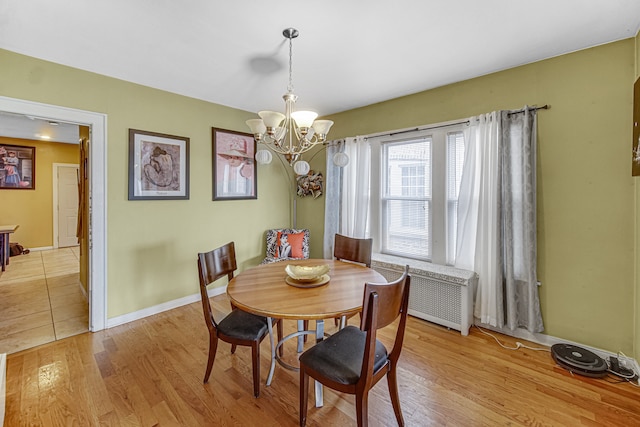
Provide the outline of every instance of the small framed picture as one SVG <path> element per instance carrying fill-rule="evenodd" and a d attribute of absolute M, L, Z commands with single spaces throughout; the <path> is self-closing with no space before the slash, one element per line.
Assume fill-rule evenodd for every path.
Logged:
<path fill-rule="evenodd" d="M 255 154 L 256 150 L 256 142 L 251 134 L 215 128 L 212 128 L 213 178 L 213 200 L 257 199 L 257 183 Z"/>
<path fill-rule="evenodd" d="M 144 131 L 129 128 L 129 200 L 170 200 L 189 199 L 189 138 Z"/>
<path fill-rule="evenodd" d="M 35 158 L 36 151 L 35 147 L 27 146 L 0 145 L 0 189 L 35 189 L 35 173 L 36 169 Z"/>

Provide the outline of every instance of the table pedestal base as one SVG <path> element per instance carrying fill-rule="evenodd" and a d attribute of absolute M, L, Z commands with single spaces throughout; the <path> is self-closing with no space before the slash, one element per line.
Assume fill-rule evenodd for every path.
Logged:
<path fill-rule="evenodd" d="M 271 363 L 266 385 L 270 386 L 274 374 L 276 361 L 285 368 L 294 371 L 299 372 L 299 368 L 287 363 L 278 356 L 278 350 L 287 340 L 298 337 L 297 348 L 297 352 L 300 353 L 303 351 L 304 337 L 306 335 L 315 334 L 316 338 L 316 343 L 323 340 L 324 336 L 324 319 L 316 320 L 316 327 L 315 331 L 311 330 L 303 330 L 303 320 L 298 320 L 298 331 L 284 337 L 276 345 L 274 339 L 272 323 L 272 319 L 267 316 L 267 320 L 271 349 Z M 314 381 L 316 407 L 323 407 L 323 390 L 322 385 L 319 381 Z"/>

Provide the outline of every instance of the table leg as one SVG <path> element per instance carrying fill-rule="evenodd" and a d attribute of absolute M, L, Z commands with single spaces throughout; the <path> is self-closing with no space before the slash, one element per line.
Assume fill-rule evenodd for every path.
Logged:
<path fill-rule="evenodd" d="M 322 383 L 319 382 L 314 380 L 316 407 L 323 407 L 323 388 Z M 324 320 L 320 319 L 321 320 L 316 320 L 316 343 L 322 341 L 324 337 Z"/>
<path fill-rule="evenodd" d="M 276 361 L 276 347 L 274 343 L 273 327 L 272 322 L 272 317 L 267 317 L 268 330 L 270 343 L 271 353 L 271 361 L 270 368 L 266 384 L 266 386 L 270 386 L 274 373 Z"/>
<path fill-rule="evenodd" d="M 304 345 L 304 335 L 302 334 L 298 336 L 297 341 L 297 351 L 298 353 L 302 353 Z M 298 332 L 304 331 L 304 321 L 302 320 L 297 320 L 297 328 Z"/>

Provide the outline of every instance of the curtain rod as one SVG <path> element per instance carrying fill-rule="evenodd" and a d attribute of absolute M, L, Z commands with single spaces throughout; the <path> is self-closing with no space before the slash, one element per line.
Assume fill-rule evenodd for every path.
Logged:
<path fill-rule="evenodd" d="M 551 107 L 547 104 L 544 105 L 540 107 L 534 107 L 530 109 L 536 111 L 538 110 L 545 109 L 545 110 L 550 108 Z M 513 111 L 512 111 L 507 115 L 510 116 L 516 114 L 521 114 L 525 112 L 525 110 L 524 108 L 519 110 Z"/>
<path fill-rule="evenodd" d="M 406 133 L 440 128 L 459 125 L 462 124 L 470 124 L 470 120 L 463 120 L 465 121 L 460 121 L 439 125 L 414 128 L 395 132 L 374 134 L 364 137 L 365 140 L 371 138 L 383 136 L 393 136 Z M 525 113 L 525 108 L 518 110 L 514 110 L 508 113 L 508 116 Z M 543 109 L 548 109 L 551 107 L 547 104 L 540 107 L 534 107 L 530 109 L 535 111 Z"/>

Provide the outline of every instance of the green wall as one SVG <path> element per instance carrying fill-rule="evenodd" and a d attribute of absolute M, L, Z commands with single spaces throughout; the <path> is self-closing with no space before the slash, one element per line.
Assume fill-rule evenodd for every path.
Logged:
<path fill-rule="evenodd" d="M 10 241 L 19 243 L 26 248 L 53 247 L 53 163 L 79 164 L 79 151 L 77 145 L 61 143 L 0 137 L 0 145 L 14 145 L 35 147 L 36 151 L 35 162 L 36 167 L 35 176 L 35 190 L 12 190 L 6 189 L 0 190 L 0 224 L 18 224 L 19 228 L 11 236 Z"/>
<path fill-rule="evenodd" d="M 538 119 L 538 269 L 543 317 L 548 335 L 615 352 L 633 354 L 636 305 L 634 273 L 634 182 L 630 168 L 631 138 L 632 86 L 634 79 L 634 39 L 626 40 L 585 50 L 335 115 L 329 118 L 335 121 L 331 134 L 332 139 L 459 119 L 495 110 L 520 108 L 525 105 L 550 105 L 551 109 L 539 111 Z M 317 234 L 322 232 L 322 217 L 313 214 L 312 201 L 303 201 L 299 220 L 309 224 Z"/>
<path fill-rule="evenodd" d="M 197 293 L 198 283 L 196 253 L 209 250 L 233 240 L 236 244 L 239 270 L 258 264 L 265 256 L 265 229 L 289 225 L 290 215 L 286 176 L 278 162 L 258 167 L 258 200 L 212 201 L 212 151 L 211 128 L 215 127 L 246 132 L 244 121 L 255 114 L 157 90 L 17 54 L 0 49 L 0 95 L 15 98 L 107 114 L 107 298 L 107 312 L 109 318 L 129 313 Z M 190 138 L 190 199 L 175 201 L 128 201 L 128 128 L 138 129 Z"/>

